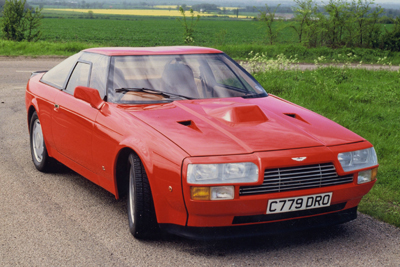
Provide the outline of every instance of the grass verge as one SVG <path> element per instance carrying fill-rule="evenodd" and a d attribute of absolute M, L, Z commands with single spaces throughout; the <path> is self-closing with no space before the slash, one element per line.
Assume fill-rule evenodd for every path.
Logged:
<path fill-rule="evenodd" d="M 350 54 L 358 56 L 351 59 L 351 63 L 360 63 L 360 61 L 367 64 L 372 63 L 376 63 L 386 57 L 385 61 L 386 63 L 390 62 L 394 65 L 400 65 L 400 52 L 392 52 L 384 50 L 360 48 L 342 48 L 334 49 L 326 47 L 311 48 L 307 48 L 299 44 L 279 45 L 268 45 L 246 44 L 240 45 L 225 45 L 216 47 L 236 59 L 245 60 L 251 51 L 254 53 L 263 53 L 270 57 L 275 57 L 281 54 L 285 55 L 287 57 L 297 58 L 300 62 L 309 63 L 314 63 L 315 59 L 323 56 L 328 63 L 333 61 L 343 63 L 348 62 L 348 57 L 342 57 Z"/>
<path fill-rule="evenodd" d="M 34 56 L 32 57 L 40 56 L 69 56 L 78 52 L 84 49 L 95 46 L 95 45 L 86 44 L 77 42 L 59 43 L 49 42 L 44 41 L 34 42 L 17 42 L 2 40 L 0 40 L 0 56 Z"/>
<path fill-rule="evenodd" d="M 249 56 L 249 52 L 258 53 L 263 53 L 272 58 L 282 54 L 289 58 L 297 58 L 299 62 L 310 63 L 314 63 L 315 59 L 323 56 L 325 61 L 320 63 L 330 62 L 343 63 L 349 62 L 354 63 L 362 62 L 367 64 L 372 63 L 390 63 L 394 65 L 400 65 L 400 52 L 394 52 L 370 49 L 352 48 L 331 49 L 326 47 L 308 49 L 301 45 L 267 45 L 245 44 L 239 45 L 210 45 L 223 51 L 236 60 L 246 60 Z M 69 56 L 82 50 L 87 48 L 94 47 L 108 46 L 110 44 L 92 43 L 86 43 L 74 41 L 58 42 L 45 41 L 33 42 L 16 42 L 4 40 L 0 40 L 0 56 L 47 56 L 51 55 L 64 56 Z M 350 53 L 358 57 L 346 57 Z M 381 60 L 387 58 L 383 61 Z"/>
<path fill-rule="evenodd" d="M 374 145 L 378 155 L 379 167 L 377 182 L 369 194 L 364 197 L 359 206 L 359 211 L 394 225 L 400 228 L 400 171 L 398 167 L 400 160 L 400 119 L 400 108 L 400 74 L 396 72 L 379 70 L 374 72 L 362 69 L 343 69 L 331 67 L 329 68 L 320 68 L 314 71 L 288 70 L 275 70 L 254 75 L 267 91 L 325 116 L 364 137 Z"/>

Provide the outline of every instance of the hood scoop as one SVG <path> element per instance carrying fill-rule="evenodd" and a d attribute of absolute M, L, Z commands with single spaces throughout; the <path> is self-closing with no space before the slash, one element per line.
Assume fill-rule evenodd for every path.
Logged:
<path fill-rule="evenodd" d="M 309 124 L 309 122 L 308 122 L 301 117 L 297 114 L 293 113 L 284 113 L 284 115 L 288 116 L 303 122 Z"/>
<path fill-rule="evenodd" d="M 197 131 L 200 132 L 202 131 L 197 127 L 197 125 L 191 120 L 186 120 L 184 121 L 178 121 L 177 123 L 181 124 L 182 125 Z"/>
<path fill-rule="evenodd" d="M 240 124 L 244 123 L 249 124 L 259 124 L 268 121 L 268 119 L 262 110 L 256 105 L 232 105 L 230 106 L 225 106 L 213 109 L 205 109 L 205 111 L 208 115 L 213 117 L 223 122 L 230 124 L 230 125 L 235 124 Z"/>

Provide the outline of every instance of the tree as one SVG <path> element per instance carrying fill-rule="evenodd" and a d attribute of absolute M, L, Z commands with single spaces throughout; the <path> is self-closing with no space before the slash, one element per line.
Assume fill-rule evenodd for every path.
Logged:
<path fill-rule="evenodd" d="M 377 22 L 380 15 L 384 10 L 379 6 L 375 7 L 372 11 L 371 5 L 373 5 L 375 1 L 363 0 L 353 0 L 352 5 L 357 32 L 356 38 L 357 36 L 356 45 L 361 46 L 371 46 L 371 44 L 375 39 L 377 34 L 380 33 L 380 27 L 376 27 Z"/>
<path fill-rule="evenodd" d="M 385 26 L 385 32 L 382 36 L 382 40 L 380 46 L 381 50 L 382 49 L 393 51 L 400 51 L 400 19 L 398 16 L 396 19 L 392 19 L 392 23 L 394 24 L 392 29 L 390 32 Z"/>
<path fill-rule="evenodd" d="M 239 8 L 233 10 L 233 14 L 237 16 L 238 18 L 239 14 Z"/>
<path fill-rule="evenodd" d="M 88 17 L 89 19 L 93 19 L 94 17 L 94 12 L 91 10 L 89 10 L 88 13 Z"/>
<path fill-rule="evenodd" d="M 22 0 L 5 0 L 4 8 L 3 13 L 3 18 L 2 29 L 4 36 L 7 40 L 20 41 L 24 39 L 24 34 L 26 27 L 24 22 L 25 12 L 24 8 L 26 0 L 20 1 Z"/>
<path fill-rule="evenodd" d="M 309 47 L 316 47 L 320 45 L 324 45 L 326 44 L 326 40 L 325 40 L 327 33 L 326 27 L 327 23 L 327 19 L 326 17 L 323 13 L 319 12 L 318 13 L 318 9 L 315 9 L 312 16 L 313 16 L 311 21 L 310 24 L 305 27 L 305 34 L 303 37 L 303 43 L 307 45 Z"/>
<path fill-rule="evenodd" d="M 278 36 L 279 30 L 274 29 L 272 25 L 276 20 L 276 15 L 275 17 L 276 12 L 280 5 L 280 4 L 273 10 L 267 5 L 269 4 L 265 4 L 266 8 L 265 11 L 263 10 L 258 9 L 259 13 L 259 20 L 265 24 L 267 32 L 267 36 L 271 45 L 274 43 Z"/>
<path fill-rule="evenodd" d="M 343 35 L 345 31 L 345 27 L 350 24 L 345 22 L 349 21 L 348 20 L 347 11 L 349 7 L 348 3 L 342 0 L 330 0 L 328 4 L 325 7 L 325 11 L 329 14 L 327 21 L 326 30 L 327 38 L 329 42 L 330 46 L 335 47 L 341 46 L 343 43 Z"/>
<path fill-rule="evenodd" d="M 41 9 L 37 8 L 35 9 L 31 8 L 26 10 L 25 17 L 27 30 L 26 35 L 25 37 L 28 42 L 32 41 L 36 41 L 39 40 L 42 34 L 40 30 L 38 30 L 41 24 L 41 18 L 42 20 L 43 16 L 41 13 Z"/>
<path fill-rule="evenodd" d="M 313 19 L 312 15 L 316 12 L 317 8 L 317 6 L 314 2 L 314 0 L 294 0 L 294 1 L 297 5 L 298 6 L 294 8 L 294 12 L 295 18 L 296 23 L 292 24 L 291 27 L 295 30 L 297 34 L 299 39 L 299 43 L 302 43 L 303 39 L 303 36 L 306 30 L 307 26 L 311 24 Z"/>
<path fill-rule="evenodd" d="M 194 28 L 198 22 L 200 18 L 200 15 L 197 15 L 197 19 L 195 21 L 194 17 L 194 13 L 193 9 L 190 9 L 189 12 L 191 16 L 191 20 L 190 24 L 188 24 L 184 8 L 180 6 L 179 10 L 183 17 L 181 20 L 181 18 L 177 18 L 178 21 L 183 25 L 184 29 L 184 41 L 187 45 L 188 44 L 194 43 L 194 39 L 193 35 L 194 31 Z"/>
<path fill-rule="evenodd" d="M 41 33 L 38 29 L 41 23 L 42 16 L 41 13 L 41 9 L 37 8 L 25 8 L 26 0 L 5 0 L 4 8 L 3 13 L 3 20 L 1 26 L 3 33 L 4 38 L 8 40 L 17 41 L 27 40 L 30 41 L 37 41 L 40 37 Z"/>

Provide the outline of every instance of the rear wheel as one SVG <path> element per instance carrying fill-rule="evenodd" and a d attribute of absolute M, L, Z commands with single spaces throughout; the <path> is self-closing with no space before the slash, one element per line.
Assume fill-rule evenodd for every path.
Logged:
<path fill-rule="evenodd" d="M 127 202 L 129 226 L 130 231 L 134 237 L 141 239 L 153 237 L 159 228 L 157 223 L 153 201 L 150 187 L 146 173 L 142 163 L 137 155 L 132 152 L 129 156 L 129 163 L 130 167 L 129 172 L 128 203 Z"/>
<path fill-rule="evenodd" d="M 31 118 L 30 125 L 30 144 L 32 160 L 35 166 L 39 171 L 43 172 L 47 172 L 53 169 L 55 162 L 54 158 L 49 157 L 44 140 L 43 132 L 42 131 L 42 127 L 37 114 L 35 110 Z"/>

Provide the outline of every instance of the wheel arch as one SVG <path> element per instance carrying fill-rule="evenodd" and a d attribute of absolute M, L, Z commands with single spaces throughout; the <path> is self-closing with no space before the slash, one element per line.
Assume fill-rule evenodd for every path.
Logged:
<path fill-rule="evenodd" d="M 37 112 L 36 107 L 34 105 L 30 105 L 29 109 L 28 110 L 27 117 L 28 129 L 30 133 L 30 122 L 34 112 Z"/>
<path fill-rule="evenodd" d="M 167 155 L 160 154 L 147 145 L 146 141 L 149 136 L 138 135 L 134 137 L 131 136 L 121 140 L 114 156 L 114 180 L 114 193 L 117 200 L 128 192 L 129 178 L 129 164 L 128 160 L 130 153 L 135 153 L 141 161 L 146 172 L 157 220 L 160 223 L 176 223 L 182 225 L 186 224 L 187 216 L 187 212 L 182 194 L 181 167 L 182 158 L 187 157 L 186 153 L 178 148 L 173 144 L 164 143 L 164 150 L 169 148 Z M 177 149 L 176 153 L 170 153 L 172 149 Z M 165 174 L 165 168 L 169 169 Z"/>
<path fill-rule="evenodd" d="M 117 199 L 125 194 L 127 186 L 125 186 L 128 182 L 128 167 L 129 169 L 128 158 L 131 152 L 138 156 L 140 160 L 143 165 L 147 175 L 151 189 L 153 189 L 150 175 L 153 165 L 152 167 L 151 153 L 146 145 L 146 141 L 144 139 L 136 137 L 129 136 L 120 141 L 118 151 L 116 155 L 114 163 L 115 187 L 116 197 Z M 153 196 L 153 190 L 152 193 Z"/>
<path fill-rule="evenodd" d="M 149 170 L 150 166 L 148 166 L 148 161 L 146 165 L 146 157 L 136 152 L 138 151 L 130 146 L 124 146 L 118 151 L 115 162 L 115 167 L 114 171 L 115 177 L 115 188 L 116 196 L 115 194 L 116 200 L 126 195 L 127 191 L 129 168 L 128 158 L 131 153 L 133 153 L 138 156 L 140 160 L 143 165 L 146 172 L 149 180 L 150 188 L 152 189 L 151 183 L 149 175 Z M 151 193 L 153 194 L 153 189 Z"/>
<path fill-rule="evenodd" d="M 127 194 L 127 190 L 129 169 L 128 158 L 131 153 L 135 153 L 137 156 L 137 154 L 132 148 L 128 147 L 123 147 L 118 153 L 117 155 L 115 167 L 115 185 L 116 191 L 115 189 L 116 195 L 115 194 L 116 199 L 118 199 L 126 195 Z"/>

